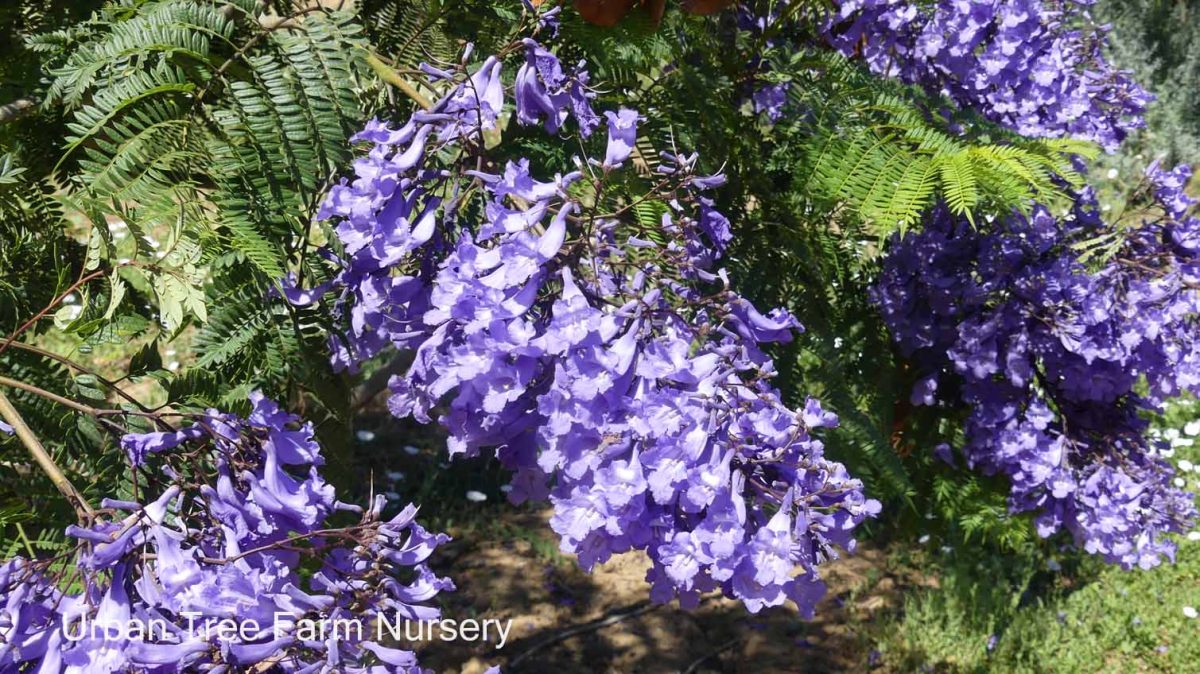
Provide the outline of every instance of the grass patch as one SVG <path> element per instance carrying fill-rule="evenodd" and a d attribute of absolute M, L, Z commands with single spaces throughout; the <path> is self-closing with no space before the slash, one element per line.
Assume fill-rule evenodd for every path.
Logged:
<path fill-rule="evenodd" d="M 1176 564 L 1166 564 L 1149 571 L 1124 571 L 1074 553 L 1065 553 L 1061 560 L 1051 561 L 1040 555 L 991 555 L 975 550 L 948 551 L 939 558 L 928 552 L 907 562 L 939 577 L 939 588 L 915 590 L 904 600 L 901 612 L 874 627 L 878 654 L 874 659 L 881 671 L 962 673 L 1139 672 L 1187 673 L 1200 671 L 1200 619 L 1185 614 L 1185 606 L 1200 610 L 1200 542 L 1181 537 Z M 1174 460 L 1191 491 L 1200 493 L 1200 455 L 1196 445 L 1196 404 L 1186 400 L 1169 414 L 1159 437 L 1175 444 Z"/>

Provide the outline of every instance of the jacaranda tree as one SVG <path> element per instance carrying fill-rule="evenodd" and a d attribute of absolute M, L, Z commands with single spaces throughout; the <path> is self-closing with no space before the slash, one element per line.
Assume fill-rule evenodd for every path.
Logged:
<path fill-rule="evenodd" d="M 4 11 L 6 104 L 0 115 L 0 475 L 0 672 L 425 671 L 403 645 L 371 639 L 315 639 L 298 625 L 347 617 L 432 619 L 453 575 L 431 555 L 449 538 L 418 525 L 417 506 L 391 502 L 350 478 L 356 447 L 347 440 L 355 410 L 385 389 L 391 414 L 442 428 L 446 458 L 495 461 L 509 472 L 512 502 L 548 502 L 554 534 L 585 570 L 631 550 L 649 557 L 648 596 L 694 608 L 705 593 L 721 593 L 754 612 L 790 601 L 807 617 L 823 594 L 822 565 L 853 548 L 863 526 L 901 527 L 907 512 L 938 512 L 949 531 L 1008 547 L 1039 537 L 1129 568 L 1160 565 L 1196 512 L 1147 425 L 1169 398 L 1200 392 L 1200 221 L 1186 189 L 1191 169 L 1151 163 L 1114 212 L 1102 208 L 1088 169 L 1139 129 L 1155 97 L 1108 59 L 1107 33 L 1086 3 L 1065 0 L 664 2 L 123 0 L 44 0 Z M 158 620 L 166 632 L 65 638 L 72 624 Z M 232 635 L 214 626 L 228 618 L 255 618 L 263 630 Z M 195 356 L 183 368 L 170 357 L 184 347 Z"/>

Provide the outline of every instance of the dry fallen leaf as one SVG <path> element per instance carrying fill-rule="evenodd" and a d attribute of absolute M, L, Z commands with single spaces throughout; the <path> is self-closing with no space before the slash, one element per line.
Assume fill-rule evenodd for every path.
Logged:
<path fill-rule="evenodd" d="M 650 14 L 652 20 L 655 26 L 659 25 L 665 10 L 666 0 L 643 0 L 643 2 Z"/>
<path fill-rule="evenodd" d="M 684 10 L 694 14 L 711 14 L 720 11 L 733 4 L 733 0 L 680 0 Z"/>
<path fill-rule="evenodd" d="M 574 0 L 575 6 L 585 20 L 591 23 L 604 26 L 614 26 L 637 4 L 645 7 L 655 25 L 661 21 L 666 5 L 666 0 Z M 684 10 L 694 14 L 710 14 L 715 13 L 732 5 L 734 0 L 680 0 Z M 532 0 L 536 7 L 545 0 Z"/>
<path fill-rule="evenodd" d="M 636 0 L 575 0 L 574 4 L 582 17 L 587 21 L 594 24 L 604 26 L 614 26 L 633 6 Z"/>

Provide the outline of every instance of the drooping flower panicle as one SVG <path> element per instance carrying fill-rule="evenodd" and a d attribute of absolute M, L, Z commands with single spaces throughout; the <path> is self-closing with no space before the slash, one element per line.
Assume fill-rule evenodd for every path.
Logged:
<path fill-rule="evenodd" d="M 101 516 L 88 527 L 72 526 L 66 532 L 82 544 L 77 563 L 83 589 L 70 592 L 58 589 L 45 573 L 46 563 L 16 558 L 0 567 L 0 671 L 75 672 L 221 672 L 231 668 L 293 672 L 370 671 L 420 673 L 415 653 L 378 642 L 374 627 L 346 638 L 335 630 L 338 623 L 435 619 L 440 612 L 428 602 L 440 591 L 454 589 L 451 582 L 434 574 L 425 562 L 447 536 L 428 532 L 415 522 L 416 508 L 410 505 L 391 518 L 383 517 L 385 498 L 379 495 L 367 510 L 339 502 L 319 471 L 323 461 L 311 427 L 256 393 L 246 420 L 212 410 L 179 433 L 126 434 L 121 444 L 139 463 L 154 455 L 154 465 L 167 476 L 192 475 L 159 489 L 146 504 L 106 499 Z M 190 468 L 199 456 L 216 468 L 212 478 L 197 483 Z M 329 523 L 339 510 L 360 514 L 359 522 L 346 528 Z"/>
<path fill-rule="evenodd" d="M 1200 220 L 1191 213 L 1195 201 L 1182 192 L 1191 172 L 1184 166 L 1167 173 L 1152 165 L 1147 175 L 1155 193 L 1157 213 L 1126 233 L 1123 247 L 1100 269 L 1090 269 L 1080 255 L 1088 240 L 1107 232 L 1089 190 L 1079 194 L 1073 212 L 1058 219 L 1041 206 L 1029 216 L 1014 215 L 981 230 L 939 208 L 925 222 L 923 231 L 894 240 L 874 296 L 900 347 L 924 372 L 913 393 L 914 404 L 959 403 L 942 395 L 940 381 L 958 380 L 959 386 L 945 386 L 967 405 L 965 457 L 970 467 L 1011 478 L 1013 511 L 1035 511 L 1041 534 L 1067 529 L 1081 548 L 1125 567 L 1153 567 L 1176 550 L 1167 534 L 1185 531 L 1196 514 L 1192 495 L 1173 485 L 1174 471 L 1148 436 L 1143 412 L 1153 412 L 1165 398 L 1200 389 Z M 1141 394 L 1140 381 L 1148 384 L 1148 395 Z"/>
<path fill-rule="evenodd" d="M 763 314 L 729 288 L 725 272 L 714 267 L 731 238 L 730 224 L 704 193 L 722 184 L 722 177 L 696 175 L 697 156 L 664 155 L 658 185 L 643 198 L 663 205 L 659 221 L 647 226 L 617 202 L 608 214 L 574 195 L 581 189 L 601 194 L 612 172 L 631 169 L 640 114 L 631 109 L 604 112 L 608 133 L 603 159 L 579 159 L 574 170 L 542 179 L 523 158 L 489 171 L 474 170 L 482 143 L 452 119 L 420 112 L 399 129 L 373 122 L 358 138 L 371 143 L 352 180 L 334 188 L 321 213 L 333 221 L 347 255 L 336 285 L 351 330 L 334 341 L 337 365 L 352 368 L 387 345 L 413 351 L 412 365 L 391 381 L 391 412 L 428 423 L 436 416 L 449 432 L 449 453 L 466 457 L 492 451 L 513 472 L 512 499 L 549 498 L 555 509 L 551 525 L 586 568 L 625 551 L 645 550 L 653 562 L 652 597 L 694 604 L 702 592 L 719 589 L 754 611 L 792 599 L 808 614 L 822 591 L 817 567 L 839 547 L 853 548 L 852 528 L 878 509 L 841 465 L 827 460 L 814 430 L 837 423 L 814 399 L 801 411 L 789 409 L 769 382 L 773 369 L 760 344 L 790 339 L 799 324 L 782 309 Z M 572 80 L 550 50 L 525 38 L 525 59 L 515 85 L 516 120 L 557 134 L 572 116 L 586 137 L 595 119 L 578 75 Z M 472 74 L 464 72 L 434 110 L 442 109 L 496 61 L 489 59 Z M 435 150 L 424 145 L 432 137 L 443 143 Z M 457 166 L 436 158 L 465 157 Z"/>
<path fill-rule="evenodd" d="M 827 19 L 826 35 L 831 44 L 846 55 L 863 59 L 874 72 L 915 84 L 1027 136 L 1044 137 L 1070 136 L 1093 141 L 1112 151 L 1129 132 L 1143 124 L 1141 114 L 1152 97 L 1125 73 L 1108 64 L 1102 52 L 1105 30 L 1088 13 L 1089 0 L 941 0 L 927 5 L 906 0 L 841 0 Z"/>

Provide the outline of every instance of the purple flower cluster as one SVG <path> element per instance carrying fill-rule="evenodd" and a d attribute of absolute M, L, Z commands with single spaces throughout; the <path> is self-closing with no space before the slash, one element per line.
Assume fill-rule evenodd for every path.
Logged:
<path fill-rule="evenodd" d="M 770 64 L 766 59 L 756 56 L 748 65 L 748 70 L 758 76 L 754 79 L 749 96 L 750 106 L 754 113 L 763 115 L 772 123 L 779 121 L 785 114 L 791 83 L 786 81 L 770 82 L 766 76 L 770 69 Z M 755 39 L 762 39 L 781 19 L 783 10 L 787 8 L 790 0 L 767 0 L 765 7 L 751 6 L 751 3 L 740 4 L 737 9 L 737 21 L 739 29 L 748 33 Z M 767 38 L 762 40 L 763 48 L 767 50 L 780 46 L 782 42 L 777 38 Z"/>
<path fill-rule="evenodd" d="M 837 423 L 814 399 L 799 411 L 787 408 L 769 382 L 773 368 L 759 344 L 788 339 L 799 324 L 782 309 L 763 314 L 729 288 L 725 272 L 711 267 L 731 240 L 730 224 L 705 194 L 724 178 L 695 174 L 697 156 L 664 155 L 656 185 L 636 200 L 663 204 L 660 222 L 639 222 L 629 201 L 605 198 L 611 177 L 632 161 L 639 115 L 633 110 L 606 111 L 608 140 L 603 159 L 577 160 L 575 170 L 542 180 L 524 158 L 483 172 L 482 144 L 439 112 L 496 61 L 489 59 L 472 76 L 465 72 L 432 111 L 416 113 L 399 130 L 374 122 L 358 137 L 372 147 L 355 165 L 355 179 L 333 188 L 321 216 L 333 219 L 346 254 L 337 283 L 351 329 L 335 341 L 335 363 L 350 368 L 388 345 L 414 352 L 410 370 L 391 381 L 391 412 L 428 422 L 436 415 L 449 432 L 449 453 L 468 457 L 490 450 L 513 472 L 512 499 L 548 498 L 555 506 L 551 525 L 587 569 L 623 551 L 646 550 L 654 564 L 649 576 L 653 599 L 694 605 L 701 593 L 719 589 L 754 611 L 792 599 L 808 614 L 823 591 L 816 565 L 835 554 L 833 545 L 853 549 L 852 528 L 879 509 L 839 464 L 827 460 L 812 430 Z M 533 40 L 524 40 L 526 59 L 515 85 L 516 120 L 557 132 L 570 114 L 587 136 L 593 119 L 580 78 L 565 78 L 555 56 Z"/>
<path fill-rule="evenodd" d="M 150 459 L 172 483 L 153 490 L 147 503 L 105 499 L 93 522 L 66 531 L 79 542 L 75 571 L 81 591 L 58 589 L 47 578 L 47 563 L 13 559 L 0 568 L 0 671 L 85 672 L 283 671 L 288 672 L 420 672 L 414 653 L 377 642 L 375 629 L 364 629 L 362 636 L 335 632 L 335 621 L 424 620 L 439 615 L 428 601 L 453 584 L 430 571 L 425 560 L 448 537 L 427 532 L 414 522 L 416 508 L 410 505 L 390 520 L 382 517 L 383 496 L 367 510 L 338 502 L 317 468 L 323 463 L 312 429 L 256 393 L 248 419 L 210 411 L 181 433 L 127 434 L 121 442 L 137 463 Z M 359 514 L 359 523 L 334 529 L 327 521 L 340 510 Z M 197 463 L 214 467 L 212 476 L 194 481 Z"/>
<path fill-rule="evenodd" d="M 1173 469 L 1147 438 L 1145 412 L 1153 412 L 1165 397 L 1200 391 L 1200 219 L 1190 215 L 1195 202 L 1182 192 L 1190 171 L 1183 167 L 1168 173 L 1152 166 L 1148 173 L 1157 205 L 1132 231 L 1118 230 L 1123 245 L 1099 270 L 1087 267 L 1080 251 L 1114 233 L 1101 222 L 1089 192 L 1079 194 L 1072 213 L 1058 219 L 1040 206 L 1028 217 L 1013 215 L 982 231 L 938 208 L 927 220 L 923 231 L 894 240 L 874 296 L 902 352 L 913 359 L 924 376 L 913 389 L 913 404 L 956 403 L 967 405 L 963 454 L 969 467 L 1011 478 L 1013 511 L 1035 511 L 1038 530 L 1044 537 L 1065 528 L 1083 548 L 1121 566 L 1151 568 L 1175 552 L 1167 533 L 1185 531 L 1195 514 L 1192 495 L 1172 486 Z"/>
<path fill-rule="evenodd" d="M 1026 136 L 1047 137 L 1072 136 L 1093 141 L 1113 150 L 1129 130 L 1142 126 L 1141 114 L 1151 97 L 1122 71 L 1114 69 L 1103 58 L 1104 28 L 1095 24 L 1087 10 L 1088 0 L 940 0 L 927 6 L 907 0 L 841 0 L 825 26 L 828 41 L 847 56 L 861 57 L 874 72 L 921 86 Z"/>
<path fill-rule="evenodd" d="M 588 75 L 582 61 L 568 77 L 556 56 L 532 39 L 526 38 L 524 42 L 526 49 L 526 63 L 522 65 L 516 76 L 516 98 L 522 103 L 517 107 L 518 121 L 524 125 L 535 125 L 544 118 L 545 131 L 551 134 L 557 133 L 570 114 L 574 114 L 583 136 L 587 137 L 601 122 L 591 108 L 590 101 L 595 96 L 588 88 Z"/>

